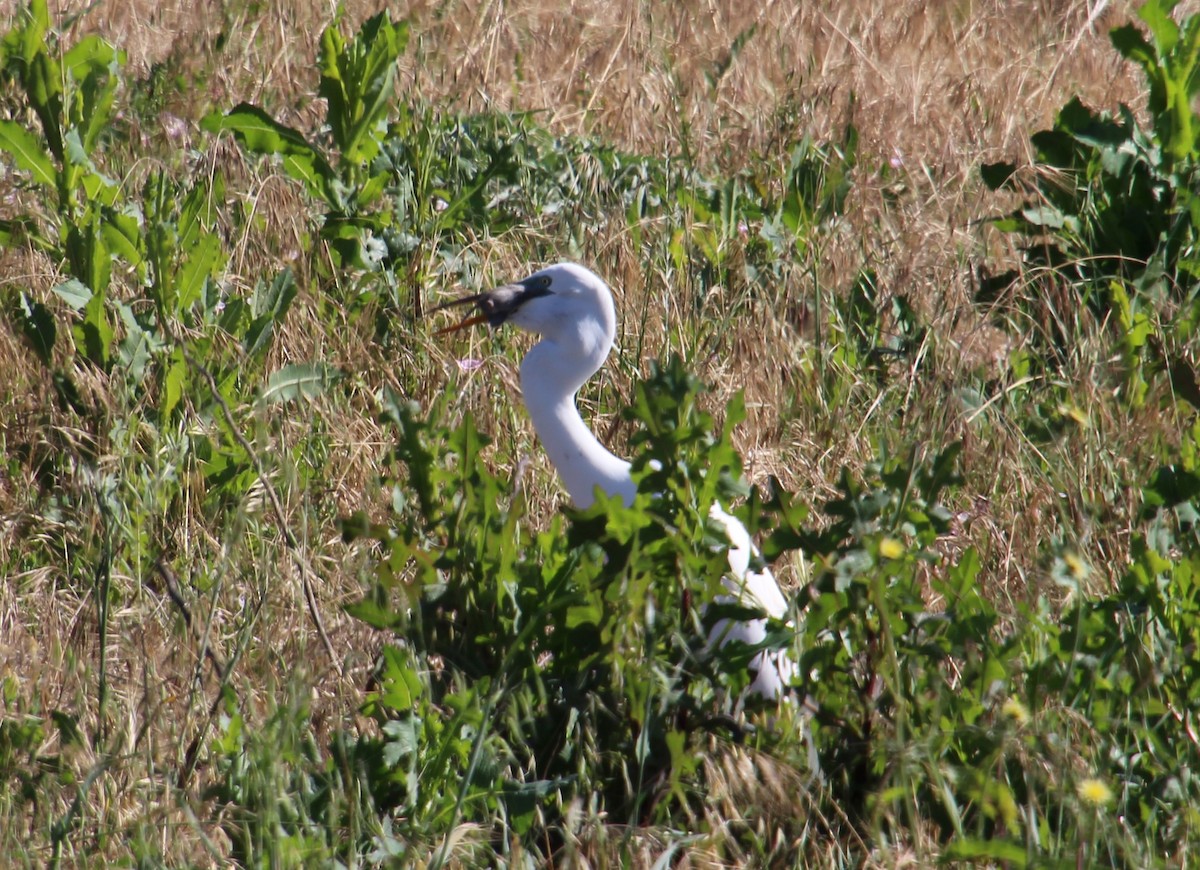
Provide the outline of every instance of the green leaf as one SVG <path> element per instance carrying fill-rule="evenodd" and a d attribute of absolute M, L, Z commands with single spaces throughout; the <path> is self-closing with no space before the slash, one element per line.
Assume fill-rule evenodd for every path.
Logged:
<path fill-rule="evenodd" d="M 383 663 L 380 679 L 382 686 L 380 701 L 392 710 L 401 711 L 409 711 L 422 696 L 423 688 L 419 674 L 413 667 L 407 654 L 393 646 L 389 645 L 384 647 L 382 655 Z"/>
<path fill-rule="evenodd" d="M 1110 40 L 1119 53 L 1128 60 L 1134 61 L 1148 70 L 1155 61 L 1154 50 L 1145 39 L 1141 29 L 1131 24 L 1126 24 L 1110 31 Z"/>
<path fill-rule="evenodd" d="M 85 221 L 70 226 L 67 235 L 66 252 L 72 275 L 88 286 L 93 292 L 103 295 L 108 289 L 111 273 L 111 258 L 100 230 L 98 217 L 93 211 Z"/>
<path fill-rule="evenodd" d="M 335 27 L 330 27 L 322 34 L 320 59 L 321 77 L 318 91 L 329 107 L 328 118 L 334 141 L 345 157 L 359 164 L 366 163 L 378 153 L 380 145 L 379 137 L 367 135 L 380 127 L 392 96 L 396 61 L 407 43 L 408 27 L 405 22 L 391 23 L 383 12 L 366 20 L 355 37 L 348 45 Z"/>
<path fill-rule="evenodd" d="M 93 291 L 76 278 L 71 278 L 55 286 L 52 291 L 61 298 L 76 311 L 84 310 L 93 297 Z"/>
<path fill-rule="evenodd" d="M 123 54 L 98 35 L 92 34 L 82 38 L 63 55 L 62 63 L 64 68 L 76 82 L 81 83 L 98 74 L 107 74 L 114 71 L 123 58 Z"/>
<path fill-rule="evenodd" d="M 289 402 L 299 398 L 315 398 L 321 395 L 333 384 L 342 378 L 342 373 L 336 367 L 323 363 L 287 365 L 275 372 L 268 380 L 267 385 L 260 398 L 264 404 L 273 405 Z"/>
<path fill-rule="evenodd" d="M 989 164 L 983 164 L 980 168 L 981 176 L 985 184 L 993 191 L 999 190 L 1008 183 L 1017 170 L 1015 164 L 1004 162 L 998 162 Z"/>
<path fill-rule="evenodd" d="M 180 312 L 187 311 L 200 298 L 206 282 L 218 269 L 223 257 L 219 239 L 214 234 L 206 233 L 201 235 L 197 243 L 189 253 L 176 279 L 177 283 L 176 310 Z"/>
<path fill-rule="evenodd" d="M 37 53 L 45 50 L 45 35 L 49 28 L 51 21 L 46 0 L 31 0 L 23 17 L 24 31 L 21 45 L 22 53 L 22 59 L 27 63 L 31 62 Z"/>
<path fill-rule="evenodd" d="M 1164 3 L 1157 0 L 1146 0 L 1138 11 L 1138 15 L 1149 27 L 1154 38 L 1158 54 L 1164 57 L 1172 52 L 1178 39 L 1179 32 L 1178 27 L 1170 15 L 1171 10 L 1176 4 L 1177 0 Z"/>
<path fill-rule="evenodd" d="M 256 153 L 277 155 L 294 154 L 312 155 L 316 151 L 299 132 L 276 121 L 260 108 L 249 103 L 242 103 L 223 115 L 216 113 L 209 114 L 201 122 L 202 128 L 211 133 L 232 132 L 244 148 Z"/>
<path fill-rule="evenodd" d="M 23 80 L 29 102 L 42 125 L 43 133 L 52 154 L 61 161 L 63 157 L 63 114 L 62 73 L 57 61 L 48 56 L 42 46 L 29 62 L 29 74 Z"/>
<path fill-rule="evenodd" d="M 163 422 L 170 419 L 173 411 L 178 405 L 182 397 L 187 374 L 187 365 L 181 349 L 177 347 L 171 354 L 168 360 L 168 365 L 163 379 L 162 396 L 160 407 L 160 417 Z"/>
<path fill-rule="evenodd" d="M 943 861 L 982 859 L 990 859 L 1008 863 L 1015 867 L 1022 868 L 1027 867 L 1028 859 L 1025 847 L 1019 844 L 1002 840 L 959 839 L 951 843 L 943 854 Z"/>
<path fill-rule="evenodd" d="M 83 186 L 87 201 L 109 207 L 113 206 L 120 191 L 118 183 L 96 171 L 86 171 L 82 175 L 77 182 Z"/>
<path fill-rule="evenodd" d="M 56 171 L 50 157 L 43 151 L 38 139 L 15 121 L 0 121 L 0 148 L 12 156 L 19 168 L 31 173 L 35 181 L 41 184 L 52 187 L 56 184 Z"/>
<path fill-rule="evenodd" d="M 137 213 L 128 211 L 106 213 L 101 229 L 107 247 L 114 254 L 122 258 L 133 267 L 142 267 L 144 260 L 141 250 L 143 242 L 141 222 Z"/>
<path fill-rule="evenodd" d="M 107 368 L 111 355 L 111 347 L 115 331 L 109 320 L 105 303 L 105 295 L 99 292 L 92 296 L 84 310 L 84 320 L 77 328 L 77 336 L 81 337 L 85 355 L 90 361 L 103 368 Z"/>
<path fill-rule="evenodd" d="M 243 348 L 247 355 L 254 356 L 269 346 L 275 324 L 283 320 L 297 292 L 294 276 L 290 269 L 285 268 L 267 285 L 261 282 L 256 287 L 251 301 L 255 317 L 247 330 L 243 343 Z"/>
<path fill-rule="evenodd" d="M 20 323 L 22 334 L 45 365 L 49 366 L 52 361 L 52 355 L 56 337 L 56 325 L 53 315 L 47 307 L 32 299 L 22 290 L 16 301 L 16 317 Z"/>
<path fill-rule="evenodd" d="M 203 119 L 202 128 L 211 133 L 231 132 L 243 147 L 255 153 L 284 157 L 284 169 L 293 177 L 304 182 L 312 192 L 324 197 L 324 191 L 319 188 L 335 179 L 335 173 L 320 152 L 297 131 L 276 121 L 260 108 L 243 102 L 224 115 L 213 113 Z"/>
<path fill-rule="evenodd" d="M 346 606 L 345 610 L 348 615 L 365 623 L 370 627 L 381 630 L 387 630 L 395 628 L 400 623 L 400 618 L 393 609 L 377 602 L 371 598 L 366 598 Z"/>

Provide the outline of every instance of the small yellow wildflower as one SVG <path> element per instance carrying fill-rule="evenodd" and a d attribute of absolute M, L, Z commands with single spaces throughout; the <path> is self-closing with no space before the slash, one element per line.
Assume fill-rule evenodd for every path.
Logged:
<path fill-rule="evenodd" d="M 1112 792 L 1105 782 L 1098 778 L 1090 777 L 1080 781 L 1077 786 L 1077 796 L 1085 803 L 1097 807 L 1107 805 L 1113 798 Z"/>
<path fill-rule="evenodd" d="M 899 559 L 905 554 L 905 546 L 899 541 L 890 537 L 885 537 L 880 540 L 879 547 L 879 552 L 882 557 L 889 559 Z"/>
<path fill-rule="evenodd" d="M 1030 713 L 1026 706 L 1019 700 L 1013 697 L 1008 697 L 1002 705 L 1001 714 L 1011 719 L 1019 725 L 1026 725 L 1030 720 Z"/>
<path fill-rule="evenodd" d="M 1082 558 L 1079 554 L 1073 551 L 1067 551 L 1062 554 L 1062 558 L 1065 565 L 1071 578 L 1077 581 L 1081 581 L 1087 577 L 1090 572 L 1090 567 Z"/>

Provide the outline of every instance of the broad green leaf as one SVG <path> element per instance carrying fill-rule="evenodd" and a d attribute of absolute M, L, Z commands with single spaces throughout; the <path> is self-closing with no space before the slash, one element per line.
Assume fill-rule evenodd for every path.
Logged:
<path fill-rule="evenodd" d="M 348 87 L 344 79 L 339 61 L 344 56 L 346 43 L 336 25 L 331 25 L 322 32 L 319 61 L 321 72 L 318 94 L 326 100 L 331 127 L 335 129 L 335 141 L 340 143 L 344 135 L 345 119 L 352 111 L 347 91 Z"/>
<path fill-rule="evenodd" d="M 93 291 L 79 280 L 73 277 L 52 288 L 53 292 L 61 298 L 76 311 L 82 311 L 88 304 L 94 295 Z"/>
<path fill-rule="evenodd" d="M 321 395 L 333 384 L 342 378 L 342 373 L 336 368 L 326 363 L 288 364 L 270 376 L 260 398 L 262 403 L 272 405 L 285 403 L 301 398 L 315 398 Z"/>
<path fill-rule="evenodd" d="M 77 338 L 81 338 L 85 355 L 90 361 L 103 368 L 107 368 L 110 358 L 114 331 L 108 317 L 104 293 L 96 293 L 90 300 L 84 310 L 84 319 L 76 330 Z"/>
<path fill-rule="evenodd" d="M 379 152 L 380 138 L 367 135 L 380 126 L 392 96 L 396 60 L 407 44 L 408 28 L 405 22 L 392 24 L 383 12 L 365 21 L 354 39 L 348 45 L 334 26 L 322 33 L 320 95 L 325 98 L 329 107 L 328 117 L 334 141 L 345 157 L 359 164 L 369 161 Z"/>
<path fill-rule="evenodd" d="M 114 255 L 119 256 L 132 266 L 139 267 L 144 263 L 141 248 L 143 242 L 141 216 L 133 211 L 128 210 L 119 212 L 111 211 L 106 214 L 101 229 L 107 247 Z"/>
<path fill-rule="evenodd" d="M 274 325 L 283 319 L 297 293 L 294 277 L 290 269 L 284 269 L 267 285 L 260 282 L 256 287 L 252 300 L 254 316 L 243 341 L 243 347 L 247 355 L 253 356 L 268 346 L 274 330 Z"/>
<path fill-rule="evenodd" d="M 1147 72 L 1151 70 L 1155 61 L 1154 50 L 1145 39 L 1141 29 L 1131 24 L 1127 24 L 1113 29 L 1110 33 L 1110 39 L 1114 46 L 1122 56 L 1141 65 Z"/>
<path fill-rule="evenodd" d="M 347 614 L 366 623 L 370 627 L 383 630 L 395 628 L 401 620 L 394 610 L 379 603 L 368 597 L 344 607 Z"/>
<path fill-rule="evenodd" d="M 1162 3 L 1157 0 L 1146 0 L 1138 11 L 1138 15 L 1149 27 L 1156 43 L 1157 53 L 1164 57 L 1172 52 L 1176 44 L 1179 34 L 1178 27 L 1170 15 L 1171 10 L 1176 4 L 1172 2 Z"/>
<path fill-rule="evenodd" d="M 413 667 L 408 656 L 395 646 L 384 646 L 383 655 L 384 662 L 381 675 L 382 688 L 381 701 L 393 710 L 402 711 L 410 709 L 421 697 L 423 688 L 419 674 Z"/>
<path fill-rule="evenodd" d="M 12 156 L 19 168 L 31 173 L 36 182 L 53 188 L 56 182 L 56 172 L 50 157 L 43 151 L 37 138 L 16 122 L 6 120 L 0 122 L 0 148 Z"/>
<path fill-rule="evenodd" d="M 117 300 L 115 306 L 118 317 L 125 329 L 125 337 L 119 344 L 117 358 L 127 377 L 135 383 L 141 383 L 146 375 L 146 371 L 154 352 L 161 344 L 156 333 L 144 328 L 129 305 Z"/>
<path fill-rule="evenodd" d="M 277 122 L 260 108 L 243 102 L 224 115 L 213 113 L 203 118 L 202 127 L 209 133 L 232 132 L 243 147 L 255 153 L 283 157 L 285 170 L 293 177 L 303 181 L 316 193 L 323 195 L 319 187 L 334 177 L 334 172 L 320 152 L 297 131 Z"/>
<path fill-rule="evenodd" d="M 217 218 L 214 197 L 205 185 L 197 183 L 187 193 L 179 209 L 178 232 L 178 246 L 186 250 L 191 249 L 204 231 L 211 228 Z"/>
<path fill-rule="evenodd" d="M 51 21 L 46 0 L 31 0 L 23 17 L 24 27 L 22 45 L 22 56 L 26 63 L 31 62 L 37 53 L 45 50 L 45 35 L 49 28 Z"/>
<path fill-rule="evenodd" d="M 170 420 L 173 410 L 178 406 L 183 394 L 183 388 L 186 382 L 187 365 L 181 349 L 176 348 L 167 361 L 167 368 L 163 378 L 162 397 L 160 407 L 160 417 L 162 421 Z"/>
<path fill-rule="evenodd" d="M 39 51 L 32 59 L 30 66 L 30 74 L 25 81 L 27 95 L 31 106 L 38 117 L 43 129 L 43 134 L 54 157 L 61 161 L 64 159 L 62 126 L 64 113 L 63 109 L 62 74 L 58 64 L 43 51 Z"/>
<path fill-rule="evenodd" d="M 120 192 L 119 186 L 115 181 L 94 170 L 81 172 L 77 181 L 71 181 L 82 185 L 87 201 L 109 207 L 113 207 Z"/>
<path fill-rule="evenodd" d="M 188 254 L 187 258 L 176 277 L 176 311 L 181 312 L 188 310 L 200 297 L 206 282 L 221 265 L 223 255 L 219 239 L 211 233 L 202 234 L 197 243 Z"/>
<path fill-rule="evenodd" d="M 119 64 L 124 63 L 124 53 L 118 50 L 98 35 L 92 34 L 84 37 L 67 51 L 63 57 L 63 67 L 77 83 L 83 83 L 91 76 L 113 72 Z"/>
<path fill-rule="evenodd" d="M 209 114 L 201 122 L 202 128 L 211 133 L 232 132 L 242 145 L 255 153 L 281 155 L 292 154 L 313 155 L 316 151 L 299 132 L 277 122 L 259 107 L 246 103 L 242 103 L 223 115 L 216 113 Z"/>
<path fill-rule="evenodd" d="M 66 253 L 72 274 L 84 283 L 94 292 L 102 295 L 107 291 L 111 272 L 111 258 L 98 225 L 98 217 L 93 213 L 85 223 L 70 227 L 67 236 Z"/>
<path fill-rule="evenodd" d="M 289 154 L 284 156 L 282 165 L 285 171 L 290 177 L 303 183 L 312 194 L 335 204 L 330 194 L 330 185 L 334 182 L 332 170 L 314 155 L 300 154 Z"/>

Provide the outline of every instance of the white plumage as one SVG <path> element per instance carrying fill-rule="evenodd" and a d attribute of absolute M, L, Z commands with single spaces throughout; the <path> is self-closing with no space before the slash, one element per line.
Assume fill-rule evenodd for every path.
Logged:
<path fill-rule="evenodd" d="M 616 335 L 616 315 L 612 295 L 606 283 L 590 270 L 578 264 L 562 263 L 537 272 L 521 281 L 450 303 L 454 305 L 474 304 L 480 312 L 443 331 L 444 333 L 485 321 L 496 327 L 507 322 L 542 337 L 523 358 L 520 371 L 522 396 L 537 434 L 576 506 L 587 509 L 594 501 L 596 488 L 631 505 L 636 492 L 628 462 L 608 452 L 582 420 L 574 400 L 579 389 L 604 364 Z M 723 580 L 732 600 L 761 610 L 779 620 L 787 616 L 787 603 L 769 568 L 749 570 L 754 548 L 745 526 L 715 503 L 709 515 L 724 527 L 731 544 L 728 555 L 731 572 Z M 778 699 L 795 673 L 795 663 L 783 652 L 760 652 L 750 663 L 755 676 L 749 691 L 769 699 Z M 755 619 L 739 622 L 722 621 L 714 627 L 709 641 L 739 640 L 752 645 L 765 640 L 766 619 Z"/>

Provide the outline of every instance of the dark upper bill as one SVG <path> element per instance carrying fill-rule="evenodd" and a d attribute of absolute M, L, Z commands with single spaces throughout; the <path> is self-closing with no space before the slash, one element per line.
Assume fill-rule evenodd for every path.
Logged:
<path fill-rule="evenodd" d="M 457 323 L 434 332 L 436 336 L 452 333 L 471 326 L 486 322 L 493 327 L 499 327 L 517 310 L 529 300 L 547 295 L 551 292 L 548 283 L 531 277 L 520 282 L 504 285 L 491 290 L 447 302 L 431 310 L 438 311 L 461 306 L 473 305 L 478 313 L 470 314 Z"/>

